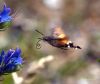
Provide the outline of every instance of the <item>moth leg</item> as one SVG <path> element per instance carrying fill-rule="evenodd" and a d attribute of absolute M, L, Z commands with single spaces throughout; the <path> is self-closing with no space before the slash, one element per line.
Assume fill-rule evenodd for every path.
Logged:
<path fill-rule="evenodd" d="M 36 44 L 36 48 L 39 49 L 41 48 L 41 44 L 39 43 L 41 40 L 42 39 L 38 40 L 38 42 Z"/>
<path fill-rule="evenodd" d="M 36 46 L 37 49 L 40 49 L 41 48 L 41 44 L 39 43 L 37 43 Z"/>

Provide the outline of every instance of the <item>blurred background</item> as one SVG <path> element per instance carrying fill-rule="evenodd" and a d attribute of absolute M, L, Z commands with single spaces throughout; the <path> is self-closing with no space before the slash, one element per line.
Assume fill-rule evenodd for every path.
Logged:
<path fill-rule="evenodd" d="M 8 7 L 11 7 L 12 11 L 13 20 L 11 28 L 5 31 L 1 32 L 0 33 L 0 49 L 4 49 L 6 50 L 10 48 L 14 48 L 19 47 L 22 49 L 22 56 L 24 60 L 24 63 L 22 69 L 18 72 L 17 72 L 20 77 L 27 77 L 24 79 L 29 81 L 27 82 L 23 81 L 25 82 L 19 84 L 100 84 L 100 8 L 100 0 L 5 0 L 5 3 L 6 1 Z M 76 45 L 78 45 L 82 47 L 82 49 L 80 50 L 70 49 L 66 50 L 62 50 L 54 47 L 45 42 L 41 41 L 41 48 L 39 49 L 36 48 L 36 44 L 38 40 L 38 38 L 43 37 L 34 30 L 36 29 L 40 31 L 47 36 L 52 34 L 52 30 L 57 26 L 60 26 L 65 33 L 65 34 L 69 36 L 70 40 Z M 39 68 L 37 73 L 35 70 L 34 74 L 31 74 L 27 76 L 27 70 L 30 68 L 29 64 L 35 61 L 37 61 L 44 57 L 48 57 L 46 56 L 51 55 L 55 58 L 52 62 L 45 64 L 45 67 L 41 69 Z M 15 84 L 12 75 L 5 75 L 3 81 L 0 81 L 0 84 Z M 30 66 L 33 68 L 34 68 L 34 66 Z"/>

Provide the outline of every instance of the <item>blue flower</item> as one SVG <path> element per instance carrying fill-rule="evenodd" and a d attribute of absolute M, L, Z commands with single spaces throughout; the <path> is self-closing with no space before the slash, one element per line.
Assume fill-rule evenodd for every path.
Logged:
<path fill-rule="evenodd" d="M 19 48 L 14 49 L 16 50 L 12 49 L 8 50 L 6 54 L 3 49 L 1 52 L 0 59 L 0 75 L 8 73 L 14 72 L 20 69 L 23 61 L 21 57 L 21 49 Z"/>
<path fill-rule="evenodd" d="M 8 22 L 12 20 L 12 19 L 11 15 L 10 17 L 11 9 L 6 7 L 6 5 L 5 3 L 3 9 L 0 13 L 0 23 Z"/>

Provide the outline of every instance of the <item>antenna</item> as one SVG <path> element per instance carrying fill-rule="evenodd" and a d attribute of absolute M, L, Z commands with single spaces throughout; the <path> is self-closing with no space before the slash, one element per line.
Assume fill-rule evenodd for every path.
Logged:
<path fill-rule="evenodd" d="M 44 36 L 44 34 L 37 30 L 35 30 L 35 31 Z"/>
<path fill-rule="evenodd" d="M 40 38 L 37 38 L 39 39 L 37 43 L 36 44 L 36 48 L 39 49 L 41 48 L 41 44 L 39 42 L 44 39 Z"/>

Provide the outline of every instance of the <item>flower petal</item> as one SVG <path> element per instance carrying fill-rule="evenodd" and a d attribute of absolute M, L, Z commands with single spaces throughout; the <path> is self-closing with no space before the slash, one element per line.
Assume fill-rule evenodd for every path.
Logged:
<path fill-rule="evenodd" d="M 19 70 L 20 68 L 18 70 L 18 66 L 22 65 L 23 59 L 22 61 L 21 54 L 21 49 L 19 48 L 14 49 L 16 50 L 12 49 L 8 50 L 7 53 L 4 53 L 3 49 L 0 56 L 0 75 L 5 73 L 9 73 Z"/>
<path fill-rule="evenodd" d="M 2 11 L 0 14 L 1 16 L 5 16 L 10 14 L 11 13 L 11 9 L 6 7 L 6 5 L 5 3 Z"/>
<path fill-rule="evenodd" d="M 16 48 L 15 53 L 11 56 L 14 57 L 19 57 L 21 54 L 21 49 L 20 48 Z"/>
<path fill-rule="evenodd" d="M 0 65 L 1 65 L 3 57 L 5 53 L 3 49 L 1 52 L 0 59 Z"/>
<path fill-rule="evenodd" d="M 7 22 L 12 20 L 12 18 L 9 14 L 11 13 L 11 9 L 6 7 L 6 5 L 5 3 L 2 11 L 1 10 L 0 17 L 0 23 Z"/>

